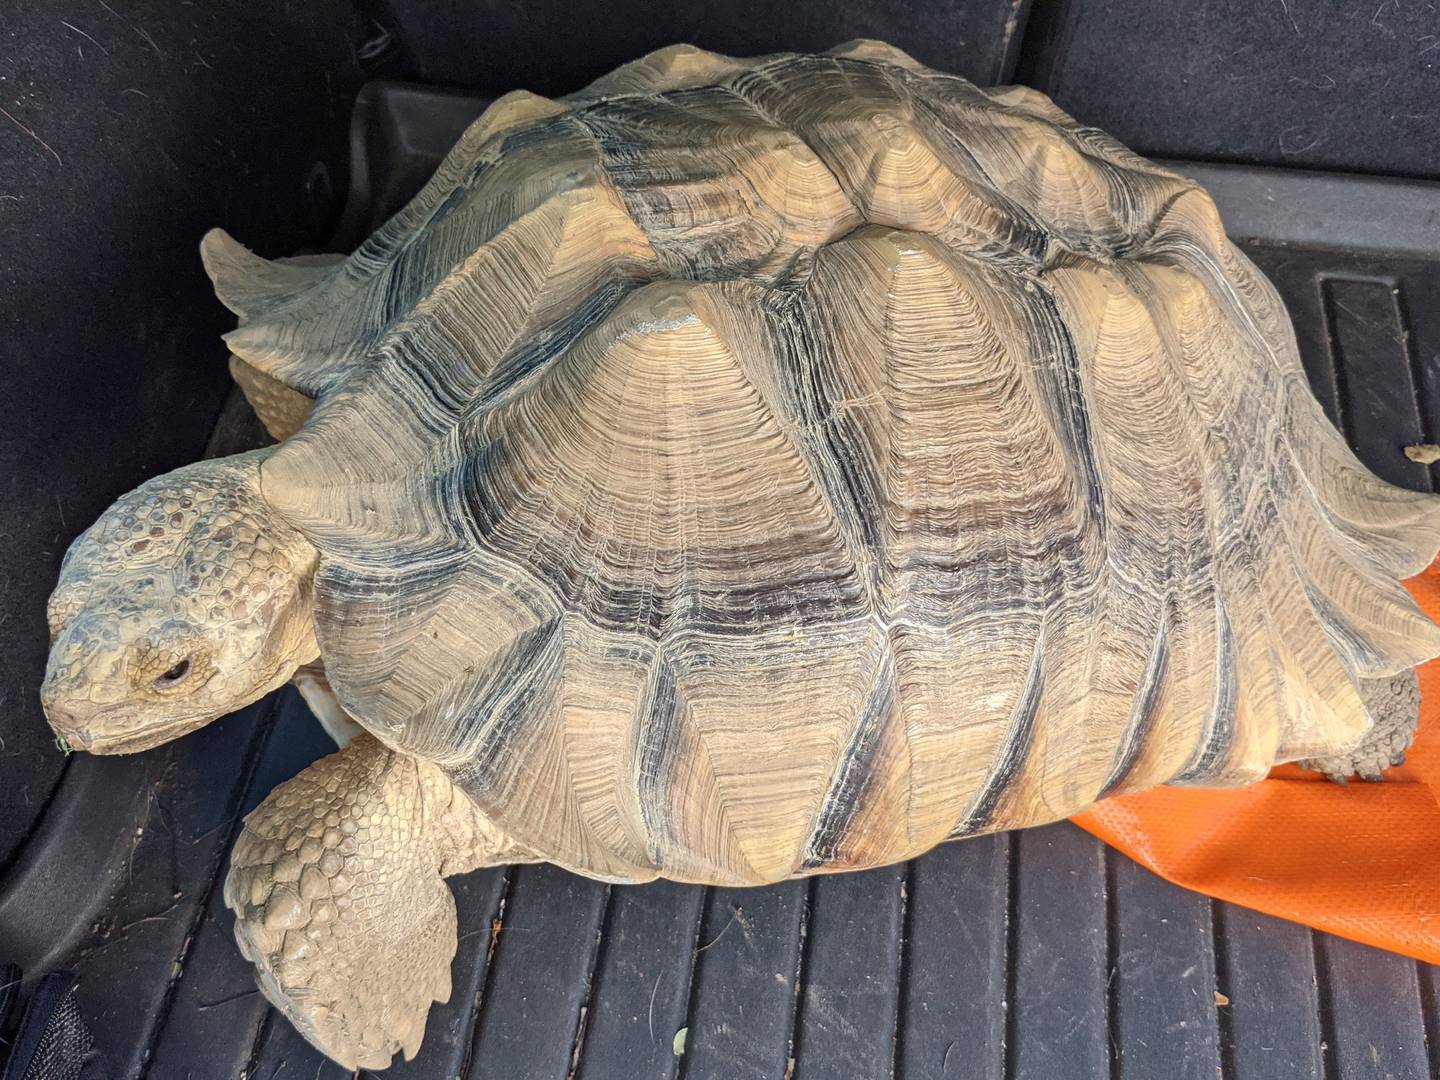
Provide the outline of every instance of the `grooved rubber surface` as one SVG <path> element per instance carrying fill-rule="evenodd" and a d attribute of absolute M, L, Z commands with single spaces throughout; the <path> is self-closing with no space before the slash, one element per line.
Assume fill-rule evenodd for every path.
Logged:
<path fill-rule="evenodd" d="M 432 1010 L 422 1055 L 383 1074 L 390 1079 L 604 1080 L 788 1078 L 1021 1080 L 1212 1080 L 1419 1080 L 1437 1076 L 1437 970 L 1171 887 L 1067 823 L 945 846 L 908 865 L 747 891 L 671 885 L 606 887 L 544 866 L 486 870 L 454 880 L 461 930 L 451 1003 Z M 0 950 L 30 967 L 71 963 L 81 975 L 81 1007 L 119 1077 L 337 1080 L 348 1075 L 315 1052 L 260 998 L 234 945 L 217 884 L 241 814 L 330 746 L 295 694 L 287 690 L 162 750 L 130 759 L 74 758 L 66 782 L 110 797 L 101 817 L 73 797 L 50 813 L 0 890 Z M 1440 436 L 1440 255 L 1275 244 L 1251 227 L 1246 248 L 1278 286 L 1296 321 L 1304 361 L 1322 402 L 1374 470 L 1409 487 L 1432 487 L 1440 472 L 1407 461 L 1399 447 Z M 356 241 L 414 188 L 481 102 L 402 86 L 371 85 L 362 96 L 352 143 L 359 200 L 348 209 L 340 243 Z M 213 449 L 238 451 L 258 437 L 242 411 L 227 411 Z M 1332 200 L 1337 180 L 1280 174 L 1293 203 L 1323 181 Z M 94 852 L 78 888 L 66 853 L 85 838 Z"/>

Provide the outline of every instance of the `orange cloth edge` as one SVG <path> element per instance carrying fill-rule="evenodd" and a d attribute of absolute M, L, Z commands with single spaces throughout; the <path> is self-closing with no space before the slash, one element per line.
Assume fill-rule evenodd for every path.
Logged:
<path fill-rule="evenodd" d="M 1345 788 L 1289 765 L 1277 768 L 1265 781 L 1240 789 L 1161 788 L 1106 800 L 1071 821 L 1176 885 L 1351 939 L 1433 963 L 1440 963 L 1440 662 L 1439 658 L 1420 667 L 1421 725 L 1405 763 L 1377 785 L 1354 781 Z M 1434 566 L 1405 583 L 1430 618 L 1440 621 L 1440 566 Z"/>

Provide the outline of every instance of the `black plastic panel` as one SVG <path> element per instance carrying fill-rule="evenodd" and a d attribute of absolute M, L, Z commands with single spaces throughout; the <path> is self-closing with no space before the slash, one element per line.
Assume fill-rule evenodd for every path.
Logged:
<path fill-rule="evenodd" d="M 1046 91 L 1065 109 L 1147 155 L 1440 178 L 1440 15 L 1428 0 L 1215 0 L 1176 3 L 1151 0 L 1035 0 L 1016 80 Z"/>
<path fill-rule="evenodd" d="M 582 7 L 562 0 L 528 0 L 524 3 L 457 4 L 454 0 L 388 0 L 382 21 L 393 27 L 395 48 L 386 70 L 402 78 L 502 92 L 519 87 L 550 96 L 571 92 L 595 78 L 654 49 L 682 41 L 730 55 L 748 56 L 780 51 L 822 51 L 853 38 L 865 37 L 885 39 L 933 67 L 962 74 L 981 84 L 1007 81 L 1024 27 L 1029 0 L 853 0 L 847 3 L 807 3 L 794 0 L 737 0 L 725 3 L 655 3 L 650 0 L 616 0 Z"/>

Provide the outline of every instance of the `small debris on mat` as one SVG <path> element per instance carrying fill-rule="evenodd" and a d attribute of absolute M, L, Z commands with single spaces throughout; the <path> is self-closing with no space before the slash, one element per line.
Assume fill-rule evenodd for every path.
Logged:
<path fill-rule="evenodd" d="M 1231 1002 L 1229 997 L 1218 990 L 1214 992 L 1214 1004 L 1217 1006 L 1228 1006 Z"/>
<path fill-rule="evenodd" d="M 684 1027 L 677 1030 L 672 1041 L 672 1051 L 675 1057 L 683 1056 L 685 1050 L 688 1031 L 688 1027 Z"/>
<path fill-rule="evenodd" d="M 1440 460 L 1440 444 L 1416 444 L 1403 447 L 1405 456 L 1412 461 L 1425 465 L 1432 464 Z"/>

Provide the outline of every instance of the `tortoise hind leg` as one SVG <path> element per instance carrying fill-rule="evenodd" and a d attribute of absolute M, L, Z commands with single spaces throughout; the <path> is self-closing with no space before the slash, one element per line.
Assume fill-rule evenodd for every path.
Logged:
<path fill-rule="evenodd" d="M 1359 683 L 1361 694 L 1373 718 L 1373 725 L 1356 746 L 1346 753 L 1332 757 L 1300 761 L 1302 767 L 1324 773 L 1331 780 L 1344 785 L 1353 774 L 1367 781 L 1380 781 L 1385 768 L 1403 763 L 1418 726 L 1420 704 L 1417 675 L 1413 668 L 1388 678 L 1362 679 Z"/>
<path fill-rule="evenodd" d="M 276 441 L 283 441 L 301 429 L 313 409 L 314 399 L 249 364 L 237 356 L 232 355 L 229 360 L 230 373 L 267 431 Z"/>
<path fill-rule="evenodd" d="M 526 856 L 493 827 L 433 764 L 391 751 L 367 733 L 278 788 L 248 817 L 233 852 L 223 897 L 236 916 L 236 938 L 244 955 L 256 964 L 259 987 L 309 1041 L 346 1068 L 384 1069 L 398 1049 L 409 1059 L 419 1047 L 431 1001 L 448 1001 L 456 935 L 455 903 L 443 876 Z"/>

